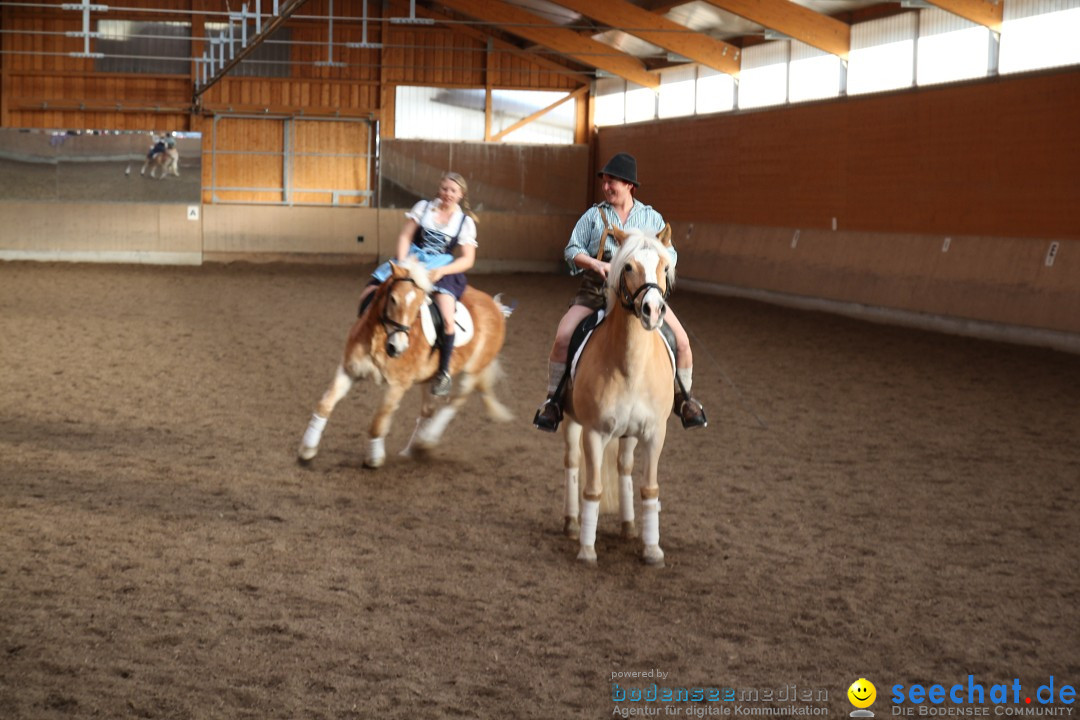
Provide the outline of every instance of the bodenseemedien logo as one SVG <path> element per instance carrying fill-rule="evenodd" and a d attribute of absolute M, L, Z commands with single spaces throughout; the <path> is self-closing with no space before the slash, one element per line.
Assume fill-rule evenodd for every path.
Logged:
<path fill-rule="evenodd" d="M 858 678 L 848 689 L 847 694 L 849 701 L 857 709 L 850 713 L 850 717 L 861 718 L 870 718 L 874 717 L 874 713 L 868 709 L 874 702 L 876 698 L 876 688 L 870 681 L 865 678 Z"/>

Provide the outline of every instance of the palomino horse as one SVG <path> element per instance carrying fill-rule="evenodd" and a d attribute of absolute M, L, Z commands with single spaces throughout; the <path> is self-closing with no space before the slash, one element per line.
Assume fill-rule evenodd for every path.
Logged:
<path fill-rule="evenodd" d="M 155 154 L 147 159 L 141 169 L 140 175 L 145 175 L 148 167 L 150 168 L 150 178 L 164 179 L 166 175 L 170 173 L 179 178 L 178 164 L 179 166 L 179 154 L 176 148 L 172 147 Z M 154 175 L 159 168 L 161 171 L 160 175 Z"/>
<path fill-rule="evenodd" d="M 315 457 L 326 422 L 336 406 L 358 378 L 371 377 L 377 382 L 386 379 L 388 387 L 370 428 L 365 465 L 374 469 L 385 462 L 385 440 L 393 415 L 407 390 L 415 383 L 429 381 L 437 370 L 438 355 L 425 340 L 420 313 L 432 286 L 426 270 L 420 264 L 409 261 L 402 265 L 394 265 L 392 274 L 375 292 L 370 304 L 353 326 L 348 337 L 343 360 L 330 386 L 320 400 L 305 432 L 298 454 L 302 463 Z M 426 392 L 416 429 L 402 455 L 410 455 L 414 447 L 423 450 L 436 446 L 448 424 L 474 387 L 479 388 L 489 416 L 502 422 L 511 419 L 511 414 L 494 395 L 494 384 L 499 374 L 498 355 L 505 339 L 505 321 L 510 312 L 497 299 L 469 286 L 460 300 L 472 316 L 474 333 L 469 341 L 455 348 L 451 358 L 451 374 L 458 374 L 449 402 L 436 410 L 436 398 Z"/>
<path fill-rule="evenodd" d="M 621 246 L 612 259 L 606 285 L 607 300 L 606 315 L 579 354 L 565 405 L 566 534 L 580 539 L 579 560 L 593 565 L 596 561 L 595 540 L 600 502 L 606 479 L 615 475 L 603 472 L 603 460 L 608 443 L 618 438 L 618 488 L 624 538 L 635 535 L 632 474 L 634 449 L 640 444 L 644 452 L 645 473 L 641 489 L 643 558 L 648 565 L 663 566 L 665 559 L 659 545 L 659 510 L 658 463 L 666 436 L 666 423 L 673 404 L 674 362 L 659 329 L 666 310 L 666 298 L 674 279 L 674 267 L 669 263 L 670 229 L 668 225 L 657 238 L 637 229 L 612 231 Z M 578 478 L 582 448 L 585 456 L 585 475 L 579 521 L 579 497 Z"/>

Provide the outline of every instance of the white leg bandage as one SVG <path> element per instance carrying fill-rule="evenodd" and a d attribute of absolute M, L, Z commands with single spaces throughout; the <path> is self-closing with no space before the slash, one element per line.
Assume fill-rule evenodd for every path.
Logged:
<path fill-rule="evenodd" d="M 565 517 L 570 517 L 577 518 L 579 515 L 579 469 L 566 469 L 566 476 Z"/>
<path fill-rule="evenodd" d="M 424 446 L 430 447 L 436 445 L 440 441 L 442 436 L 448 425 L 455 415 L 457 411 L 451 406 L 444 406 L 439 408 L 421 430 L 418 439 L 422 442 Z"/>
<path fill-rule="evenodd" d="M 597 528 L 599 508 L 599 501 L 591 500 L 584 500 L 582 506 L 580 534 L 580 544 L 584 547 L 591 547 L 595 545 L 596 532 Z"/>
<path fill-rule="evenodd" d="M 621 518 L 623 522 L 633 522 L 635 517 L 634 507 L 633 484 L 632 477 L 628 475 L 624 475 L 619 477 L 620 491 L 620 502 Z"/>
<path fill-rule="evenodd" d="M 688 368 L 678 368 L 676 372 L 678 378 L 686 392 L 688 395 L 690 393 L 692 385 L 692 377 L 693 367 Z"/>
<path fill-rule="evenodd" d="M 549 395 L 553 394 L 556 390 L 561 379 L 566 369 L 566 363 L 562 363 L 549 361 L 549 381 L 547 391 Z"/>
<path fill-rule="evenodd" d="M 375 467 L 382 464 L 385 459 L 385 449 L 384 438 L 378 437 L 376 438 L 370 438 L 367 457 L 368 465 Z"/>
<path fill-rule="evenodd" d="M 313 448 L 318 446 L 323 432 L 327 422 L 327 418 L 322 417 L 314 413 L 304 434 L 302 443 L 304 447 Z"/>
<path fill-rule="evenodd" d="M 643 500 L 642 507 L 642 539 L 643 543 L 646 547 L 659 545 L 659 523 L 658 514 L 660 510 L 660 504 L 658 499 Z"/>

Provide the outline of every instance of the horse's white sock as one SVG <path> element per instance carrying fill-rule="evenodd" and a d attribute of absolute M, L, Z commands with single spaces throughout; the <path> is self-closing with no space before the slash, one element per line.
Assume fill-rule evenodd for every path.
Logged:
<path fill-rule="evenodd" d="M 553 362 L 549 360 L 549 382 L 547 390 L 550 397 L 557 389 L 566 369 L 566 363 Z"/>
<path fill-rule="evenodd" d="M 660 510 L 660 504 L 658 498 L 643 500 L 642 507 L 642 539 L 643 543 L 646 547 L 659 545 L 659 523 L 658 514 Z"/>
<path fill-rule="evenodd" d="M 597 528 L 599 507 L 599 501 L 585 499 L 582 504 L 582 511 L 580 527 L 580 544 L 584 547 L 591 547 L 595 545 L 596 532 Z"/>
<path fill-rule="evenodd" d="M 676 372 L 678 378 L 686 392 L 688 396 L 692 386 L 692 367 L 687 368 L 678 368 Z"/>
<path fill-rule="evenodd" d="M 623 522 L 633 522 L 635 517 L 634 508 L 633 483 L 631 475 L 625 475 L 619 477 L 620 487 L 620 502 L 621 518 Z"/>
<path fill-rule="evenodd" d="M 303 437 L 303 446 L 310 448 L 317 447 L 319 443 L 324 429 L 328 419 L 320 416 L 314 412 Z"/>
<path fill-rule="evenodd" d="M 566 470 L 566 486 L 565 509 L 565 517 L 570 517 L 577 518 L 579 514 L 579 470 L 576 468 Z"/>

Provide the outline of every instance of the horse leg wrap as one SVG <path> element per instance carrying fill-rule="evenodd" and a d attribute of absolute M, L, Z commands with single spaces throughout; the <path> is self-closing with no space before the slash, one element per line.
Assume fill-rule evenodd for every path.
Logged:
<path fill-rule="evenodd" d="M 619 477 L 620 493 L 620 504 L 621 518 L 623 522 L 633 522 L 635 518 L 634 508 L 633 485 L 632 475 L 624 475 Z"/>
<path fill-rule="evenodd" d="M 574 518 L 578 518 L 579 514 L 579 469 L 566 469 L 566 474 L 565 517 Z"/>
<path fill-rule="evenodd" d="M 366 465 L 370 467 L 378 467 L 382 465 L 385 460 L 385 447 L 384 438 L 381 437 L 369 438 L 369 444 L 367 456 Z"/>
<path fill-rule="evenodd" d="M 596 532 L 597 528 L 599 509 L 599 500 L 584 500 L 582 507 L 581 522 L 580 543 L 582 547 L 591 547 L 595 545 Z"/>
<path fill-rule="evenodd" d="M 660 504 L 658 499 L 654 499 L 644 500 L 642 504 L 642 539 L 643 543 L 646 547 L 659 545 L 659 520 L 658 516 L 660 509 Z"/>
<path fill-rule="evenodd" d="M 451 406 L 442 406 L 435 413 L 419 430 L 417 437 L 422 447 L 431 447 L 435 445 L 440 441 L 442 436 L 448 425 L 455 415 L 457 411 Z"/>
<path fill-rule="evenodd" d="M 314 448 L 318 446 L 328 419 L 317 414 L 313 413 L 312 417 L 304 434 L 302 442 L 304 447 L 310 448 Z"/>

